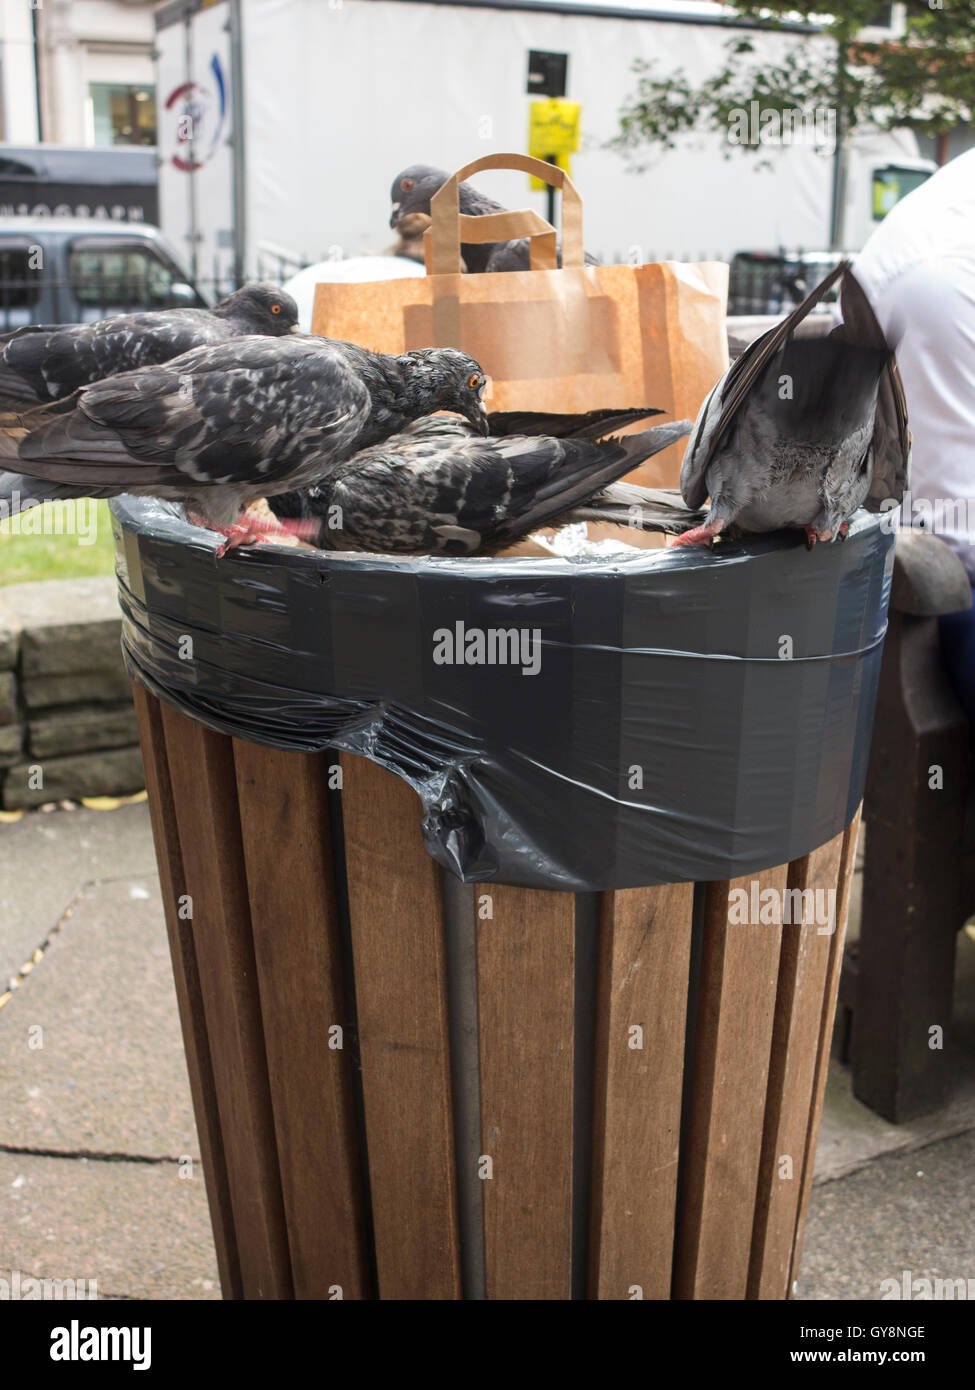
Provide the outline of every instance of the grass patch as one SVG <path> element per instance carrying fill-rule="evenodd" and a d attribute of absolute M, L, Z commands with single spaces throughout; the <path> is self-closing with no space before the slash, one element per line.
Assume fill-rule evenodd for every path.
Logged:
<path fill-rule="evenodd" d="M 71 504 L 48 503 L 0 523 L 0 586 L 37 580 L 73 578 L 113 573 L 114 567 L 114 545 L 107 501 L 79 500 L 76 510 Z"/>

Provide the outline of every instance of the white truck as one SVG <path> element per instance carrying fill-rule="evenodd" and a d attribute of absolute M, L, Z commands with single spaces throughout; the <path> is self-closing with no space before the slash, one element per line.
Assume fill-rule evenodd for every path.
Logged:
<path fill-rule="evenodd" d="M 156 11 L 161 223 L 203 285 L 255 276 L 282 279 L 306 263 L 382 250 L 394 239 L 388 227 L 390 182 L 405 165 L 422 162 L 453 170 L 487 152 L 528 149 L 529 55 L 567 55 L 566 97 L 581 104 L 582 147 L 572 158 L 572 175 L 584 199 L 586 245 L 606 261 L 731 255 L 740 250 L 813 249 L 829 245 L 834 160 L 811 132 L 762 150 L 771 167 L 716 135 L 689 136 L 673 151 L 643 150 L 644 172 L 636 173 L 605 143 L 617 132 L 620 107 L 635 90 L 634 59 L 655 59 L 664 71 L 682 67 L 698 82 L 719 68 L 733 33 L 718 4 L 633 8 L 538 0 L 171 0 Z M 844 247 L 857 249 L 892 199 L 932 171 L 909 131 L 858 139 L 848 154 L 844 202 Z M 477 181 L 506 205 L 545 211 L 545 194 L 531 191 L 523 174 L 493 173 Z M 771 57 L 796 36 L 762 30 L 749 35 Z"/>

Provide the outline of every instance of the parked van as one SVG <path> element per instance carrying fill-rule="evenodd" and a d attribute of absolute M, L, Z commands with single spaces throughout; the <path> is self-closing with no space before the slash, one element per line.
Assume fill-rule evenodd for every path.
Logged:
<path fill-rule="evenodd" d="M 116 313 L 181 306 L 206 307 L 208 302 L 191 280 L 178 257 L 155 226 L 58 216 L 54 217 L 0 217 L 0 333 L 34 323 L 85 323 Z"/>

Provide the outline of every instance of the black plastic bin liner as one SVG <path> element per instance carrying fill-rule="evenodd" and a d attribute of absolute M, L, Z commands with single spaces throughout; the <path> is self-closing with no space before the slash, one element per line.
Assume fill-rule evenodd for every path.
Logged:
<path fill-rule="evenodd" d="M 782 533 L 708 550 L 647 550 L 575 559 L 405 559 L 256 546 L 216 559 L 218 537 L 184 521 L 177 507 L 124 497 L 114 503 L 124 650 L 131 672 L 160 698 L 212 729 L 287 750 L 337 749 L 368 756 L 409 781 L 423 799 L 425 843 L 433 857 L 463 878 L 575 891 L 735 877 L 792 860 L 840 833 L 863 797 L 895 542 L 880 517 L 858 513 L 846 542 L 806 549 L 802 533 Z M 519 647 L 490 647 L 491 634 L 513 629 Z M 494 664 L 444 663 L 456 653 L 496 658 Z"/>

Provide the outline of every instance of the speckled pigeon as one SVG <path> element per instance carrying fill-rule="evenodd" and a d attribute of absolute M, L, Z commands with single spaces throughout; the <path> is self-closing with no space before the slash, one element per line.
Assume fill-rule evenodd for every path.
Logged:
<path fill-rule="evenodd" d="M 450 177 L 446 171 L 418 163 L 402 171 L 393 182 L 391 190 L 392 211 L 389 225 L 396 229 L 407 216 L 416 213 L 430 215 L 432 198 Z M 530 269 L 529 244 L 527 238 L 514 241 L 478 244 L 463 243 L 460 250 L 469 273 L 522 271 Z M 458 184 L 459 211 L 463 214 L 475 216 L 508 211 L 504 206 L 480 193 L 467 182 Z M 598 260 L 587 253 L 585 257 L 586 264 L 593 265 L 599 264 Z"/>
<path fill-rule="evenodd" d="M 643 461 L 688 434 L 690 421 L 665 423 L 643 432 L 599 441 L 532 434 L 483 439 L 457 417 L 437 416 L 420 420 L 376 446 L 359 451 L 309 491 L 271 498 L 269 503 L 277 516 L 320 520 L 318 544 L 323 548 L 391 553 L 490 554 L 536 529 L 574 518 L 571 512 Z"/>
<path fill-rule="evenodd" d="M 795 527 L 805 529 L 808 544 L 845 538 L 850 517 L 863 504 L 877 510 L 885 497 L 900 501 L 906 481 L 909 453 L 906 405 L 892 353 L 848 262 L 842 262 L 788 317 L 750 345 L 713 389 L 700 410 L 684 455 L 680 488 L 689 507 L 699 507 L 710 497 L 705 523 L 678 538 L 676 545 L 705 544 L 719 534 L 737 534 Z M 794 337 L 798 324 L 836 281 L 840 279 L 844 323 L 823 339 Z"/>
<path fill-rule="evenodd" d="M 218 346 L 197 348 L 165 364 L 140 369 L 82 388 L 65 400 L 18 415 L 0 416 L 0 463 L 13 471 L 0 477 L 0 497 L 13 512 L 44 498 L 141 494 L 185 502 L 196 519 L 227 536 L 228 546 L 259 540 L 253 521 L 239 521 L 242 510 L 252 500 L 316 483 L 358 450 L 378 443 L 418 418 L 439 410 L 458 411 L 482 433 L 488 429 L 482 395 L 487 381 L 475 360 L 455 349 L 427 349 L 393 357 L 319 337 L 289 335 L 281 339 L 248 336 Z"/>
<path fill-rule="evenodd" d="M 24 327 L 0 337 L 0 410 L 17 410 L 63 398 L 79 387 L 140 367 L 163 363 L 195 347 L 218 344 L 243 335 L 281 336 L 296 329 L 299 309 L 292 297 L 271 284 L 252 283 L 230 294 L 213 309 L 181 308 L 119 315 L 87 324 Z"/>

